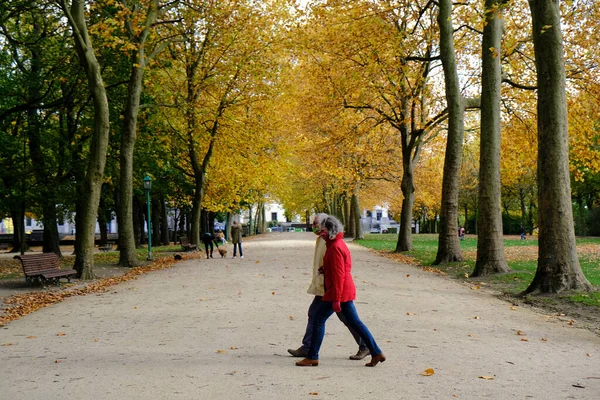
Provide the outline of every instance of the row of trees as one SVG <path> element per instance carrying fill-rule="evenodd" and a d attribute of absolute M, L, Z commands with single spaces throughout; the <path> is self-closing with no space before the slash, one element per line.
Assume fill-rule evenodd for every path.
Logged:
<path fill-rule="evenodd" d="M 2 210 L 15 221 L 15 247 L 24 246 L 24 211 L 33 212 L 44 223 L 45 251 L 58 251 L 57 219 L 75 210 L 77 235 L 75 268 L 83 279 L 92 278 L 95 223 L 114 210 L 119 224 L 120 265 L 132 266 L 138 263 L 135 254 L 140 209 L 144 209 L 142 178 L 147 172 L 154 178 L 153 197 L 158 204 L 158 219 L 165 204 L 181 210 L 191 209 L 191 242 L 200 242 L 202 211 L 225 212 L 263 201 L 271 188 L 280 182 L 278 160 L 287 151 L 286 142 L 275 136 L 278 117 L 266 112 L 278 98 L 277 86 L 280 74 L 290 9 L 285 1 L 186 1 L 164 2 L 156 0 L 125 1 L 103 0 L 95 2 L 10 0 L 1 2 L 0 43 L 2 47 L 0 115 L 2 159 Z"/>
<path fill-rule="evenodd" d="M 0 22 L 0 84 L 4 89 L 0 95 L 1 209 L 15 221 L 17 247 L 24 243 L 23 215 L 32 211 L 44 222 L 45 251 L 59 251 L 56 223 L 61 214 L 76 210 L 77 242 L 75 267 L 84 279 L 93 276 L 94 223 L 115 211 L 119 225 L 120 265 L 136 265 L 135 249 L 139 244 L 143 204 L 141 178 L 147 172 L 154 178 L 155 216 L 164 215 L 165 206 L 189 212 L 191 242 L 198 243 L 210 212 L 229 212 L 253 205 L 261 211 L 266 198 L 278 198 L 289 212 L 307 216 L 321 210 L 342 216 L 351 235 L 361 238 L 360 209 L 385 201 L 400 215 L 401 227 L 396 252 L 412 249 L 411 224 L 415 218 L 440 218 L 438 263 L 462 260 L 457 232 L 459 220 L 466 222 L 476 215 L 478 239 L 476 275 L 507 271 L 502 242 L 502 214 L 516 214 L 522 225 L 539 227 L 541 264 L 530 291 L 551 292 L 591 288 L 580 272 L 574 247 L 570 186 L 581 216 L 598 207 L 598 94 L 597 56 L 588 50 L 596 44 L 594 19 L 600 9 L 592 0 L 557 1 L 490 0 L 460 4 L 398 0 L 313 0 L 302 9 L 289 0 L 195 0 L 164 2 L 156 0 L 44 1 L 2 0 Z"/>
<path fill-rule="evenodd" d="M 400 201 L 400 231 L 396 251 L 411 250 L 411 226 L 416 210 L 440 217 L 440 236 L 436 264 L 462 260 L 457 232 L 460 210 L 467 221 L 469 210 L 477 215 L 478 253 L 474 276 L 509 271 L 504 255 L 502 213 L 514 203 L 524 226 L 537 226 L 540 237 L 539 269 L 527 292 L 551 292 L 592 289 L 580 270 L 575 251 L 570 181 L 574 177 L 576 191 L 582 182 L 598 177 L 596 116 L 582 99 L 597 103 L 597 57 L 585 49 L 597 39 L 589 20 L 582 15 L 598 15 L 598 6 L 589 0 L 560 3 L 556 1 L 487 1 L 454 5 L 449 1 L 427 2 L 401 1 L 338 1 L 312 1 L 302 35 L 304 41 L 295 84 L 298 92 L 299 135 L 307 137 L 307 153 L 315 141 L 322 150 L 317 157 L 322 167 L 314 170 L 315 193 L 325 179 L 329 189 L 353 202 L 359 193 L 378 200 L 389 195 L 390 204 Z M 577 145 L 568 146 L 567 95 L 582 108 L 571 114 L 574 121 L 584 117 L 580 112 L 587 109 L 586 129 L 571 129 L 572 135 L 592 147 L 590 152 Z M 586 204 L 590 211 L 599 204 L 597 190 Z M 566 69 L 563 54 L 570 60 Z M 565 40 L 569 43 L 564 47 L 561 14 Z M 573 160 L 569 166 L 569 149 Z"/>

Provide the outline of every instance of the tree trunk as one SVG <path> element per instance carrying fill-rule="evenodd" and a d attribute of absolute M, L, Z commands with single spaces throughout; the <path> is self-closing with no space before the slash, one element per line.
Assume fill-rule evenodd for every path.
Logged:
<path fill-rule="evenodd" d="M 160 225 L 161 221 L 161 211 L 160 200 L 156 198 L 151 199 L 151 210 L 152 242 L 152 246 L 156 247 L 161 245 Z"/>
<path fill-rule="evenodd" d="M 81 215 L 81 231 L 78 231 L 78 238 L 81 244 L 77 252 L 74 268 L 77 272 L 78 277 L 85 280 L 93 278 L 95 226 L 106 159 L 110 127 L 108 102 L 99 64 L 94 53 L 85 18 L 86 3 L 78 0 L 72 0 L 70 7 L 67 0 L 60 0 L 61 6 L 72 29 L 76 49 L 81 63 L 87 75 L 88 85 L 93 101 L 94 115 L 94 128 L 89 150 L 88 166 L 83 184 L 83 191 L 85 195 L 81 198 L 83 215 Z"/>
<path fill-rule="evenodd" d="M 133 197 L 132 204 L 133 209 L 132 212 L 133 221 L 134 235 L 135 245 L 136 249 L 140 248 L 142 243 L 144 219 L 143 215 L 142 206 L 143 205 L 140 201 L 138 197 Z"/>
<path fill-rule="evenodd" d="M 362 228 L 361 217 L 361 211 L 359 203 L 358 194 L 358 187 L 353 192 L 351 200 L 351 213 L 353 217 L 354 225 L 354 234 L 355 232 L 354 239 L 357 240 L 361 240 L 365 238 L 364 232 Z"/>
<path fill-rule="evenodd" d="M 464 107 L 459 82 L 454 48 L 452 16 L 452 0 L 439 0 L 438 24 L 440 28 L 440 52 L 445 78 L 445 88 L 448 111 L 448 132 L 444 163 L 438 249 L 434 265 L 451 262 L 462 261 L 462 252 L 459 239 L 457 222 L 458 216 L 459 183 L 464 135 Z"/>
<path fill-rule="evenodd" d="M 161 210 L 161 243 L 166 246 L 170 245 L 169 229 L 168 222 L 167 208 L 164 194 L 161 192 L 161 204 L 160 202 Z"/>
<path fill-rule="evenodd" d="M 108 242 L 107 227 L 107 220 L 103 214 L 104 213 L 99 213 L 98 216 L 98 223 L 100 234 L 100 244 L 105 246 Z"/>
<path fill-rule="evenodd" d="M 504 255 L 503 233 L 501 203 L 500 156 L 500 105 L 501 95 L 500 91 L 501 81 L 500 51 L 503 26 L 502 11 L 504 0 L 485 0 L 485 12 L 486 20 L 484 26 L 482 49 L 482 76 L 480 162 L 479 181 L 477 231 L 478 235 L 476 264 L 472 276 L 481 276 L 510 271 Z"/>
<path fill-rule="evenodd" d="M 591 291 L 592 286 L 583 274 L 577 255 L 573 222 L 569 168 L 568 119 L 565 84 L 565 73 L 564 52 L 560 21 L 559 5 L 557 0 L 535 1 L 529 0 L 533 23 L 533 37 L 537 72 L 538 102 L 537 108 L 538 118 L 538 199 L 539 231 L 538 264 L 535 277 L 524 293 L 557 293 L 568 290 Z"/>
<path fill-rule="evenodd" d="M 415 190 L 414 183 L 414 174 L 413 176 L 414 167 L 410 153 L 406 154 L 403 154 L 403 174 L 401 188 L 404 197 L 402 202 L 402 206 L 400 218 L 400 230 L 395 252 L 412 251 L 412 220 L 414 200 L 415 200 L 414 194 Z M 407 152 L 403 148 L 403 153 Z"/>
<path fill-rule="evenodd" d="M 28 248 L 26 241 L 25 230 L 25 217 L 24 208 L 19 206 L 15 204 L 11 204 L 11 216 L 13 223 L 14 230 L 13 237 L 13 247 L 11 251 L 13 253 L 20 252 L 22 255 Z"/>
<path fill-rule="evenodd" d="M 133 267 L 138 265 L 133 219 L 133 161 L 134 149 L 137 136 L 137 121 L 144 70 L 142 66 L 144 62 L 141 58 L 140 51 L 135 52 L 131 60 L 132 64 L 128 86 L 127 101 L 124 113 L 124 123 L 120 146 L 120 166 L 119 189 L 120 193 L 119 212 L 119 260 L 118 265 L 124 267 Z"/>

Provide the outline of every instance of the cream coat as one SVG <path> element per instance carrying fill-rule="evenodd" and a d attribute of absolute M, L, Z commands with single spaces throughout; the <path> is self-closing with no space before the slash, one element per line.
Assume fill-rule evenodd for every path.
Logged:
<path fill-rule="evenodd" d="M 325 240 L 319 235 L 316 240 L 314 256 L 313 263 L 313 270 L 312 281 L 307 291 L 307 293 L 317 296 L 324 296 L 324 275 L 319 273 L 319 268 L 323 266 L 323 260 L 325 253 L 327 249 Z"/>

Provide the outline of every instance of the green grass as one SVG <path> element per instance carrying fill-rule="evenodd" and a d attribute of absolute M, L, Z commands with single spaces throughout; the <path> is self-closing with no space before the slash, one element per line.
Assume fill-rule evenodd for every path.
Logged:
<path fill-rule="evenodd" d="M 517 294 L 525 290 L 533 279 L 537 268 L 537 260 L 531 260 L 531 254 L 535 255 L 538 241 L 535 237 L 522 240 L 518 236 L 504 238 L 504 244 L 505 248 L 523 247 L 523 250 L 514 249 L 517 255 L 513 255 L 507 262 L 512 272 L 489 277 L 486 282 L 506 293 Z M 467 236 L 460 244 L 463 251 L 464 261 L 434 266 L 452 278 L 465 279 L 474 269 L 477 246 L 476 238 Z M 413 250 L 401 253 L 414 259 L 420 266 L 431 266 L 435 260 L 438 246 L 438 234 L 420 234 L 412 236 L 413 244 Z M 600 291 L 600 250 L 594 254 L 584 253 L 579 254 L 580 264 L 585 276 Z M 367 234 L 364 240 L 356 241 L 362 245 L 376 250 L 394 252 L 397 241 L 397 234 Z M 566 296 L 571 302 L 589 305 L 600 306 L 600 292 L 596 292 Z M 595 245 L 600 246 L 600 238 L 584 237 L 576 240 L 578 246 Z M 528 255 L 519 258 L 519 250 Z"/>

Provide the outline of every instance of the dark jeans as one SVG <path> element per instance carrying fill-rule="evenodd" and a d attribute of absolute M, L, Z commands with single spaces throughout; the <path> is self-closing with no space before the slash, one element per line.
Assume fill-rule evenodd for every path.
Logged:
<path fill-rule="evenodd" d="M 313 331 L 315 314 L 319 306 L 322 302 L 322 296 L 315 296 L 308 310 L 308 321 L 305 334 L 302 342 L 302 346 L 304 349 L 309 350 L 311 346 Z M 341 312 L 336 314 L 342 323 L 347 327 L 354 338 L 359 347 L 359 350 L 364 350 L 368 348 L 365 343 L 357 332 L 352 327 L 348 325 L 346 318 Z"/>
<path fill-rule="evenodd" d="M 353 301 L 341 303 L 341 313 L 346 319 L 347 325 L 356 331 L 369 349 L 372 356 L 376 356 L 383 353 L 376 343 L 368 328 L 362 322 L 358 316 Z M 317 360 L 320 348 L 322 344 L 325 333 L 325 324 L 327 320 L 334 312 L 332 308 L 332 303 L 327 301 L 321 301 L 315 313 L 311 347 L 310 347 L 307 358 Z"/>
<path fill-rule="evenodd" d="M 207 258 L 213 255 L 213 250 L 214 248 L 212 240 L 210 242 L 206 241 L 203 241 L 205 247 L 206 255 L 207 253 Z M 209 247 L 210 249 L 210 254 L 209 251 Z"/>
<path fill-rule="evenodd" d="M 242 248 L 242 244 L 241 242 L 239 243 L 234 243 L 233 254 L 234 258 L 236 255 L 236 251 L 239 246 L 239 252 L 240 256 L 243 256 Z"/>

